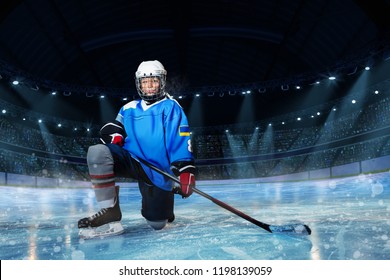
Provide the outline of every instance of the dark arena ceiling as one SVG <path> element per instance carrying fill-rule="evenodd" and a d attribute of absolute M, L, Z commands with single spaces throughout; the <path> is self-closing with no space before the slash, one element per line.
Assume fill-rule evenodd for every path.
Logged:
<path fill-rule="evenodd" d="M 182 104 L 193 126 L 210 126 L 235 123 L 242 121 L 256 121 L 341 97 L 346 91 L 347 78 L 340 78 L 337 90 L 326 90 L 317 98 L 308 98 L 307 88 L 320 79 L 327 79 L 327 75 L 341 75 L 352 76 L 368 63 L 377 63 L 390 57 L 389 47 L 390 1 L 314 0 L 300 1 L 282 0 L 278 1 L 252 0 L 183 1 L 87 0 L 2 0 L 0 12 L 0 73 L 1 99 L 36 112 L 83 122 L 99 123 L 114 118 L 126 95 L 130 100 L 137 96 L 134 84 L 134 72 L 141 61 L 157 59 L 162 62 L 168 71 L 168 91 Z M 241 107 L 248 95 L 252 106 L 247 115 Z M 10 83 L 17 78 L 21 83 L 15 86 Z M 295 89 L 296 84 L 302 86 L 301 93 Z M 51 91 L 56 91 L 58 95 L 52 96 Z"/>

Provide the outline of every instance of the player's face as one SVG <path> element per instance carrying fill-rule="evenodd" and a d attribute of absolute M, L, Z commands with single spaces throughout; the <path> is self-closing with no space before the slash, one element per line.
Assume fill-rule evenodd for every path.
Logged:
<path fill-rule="evenodd" d="M 153 95 L 159 92 L 160 88 L 160 79 L 157 77 L 149 77 L 145 78 L 142 78 L 140 83 L 142 92 L 147 95 Z"/>

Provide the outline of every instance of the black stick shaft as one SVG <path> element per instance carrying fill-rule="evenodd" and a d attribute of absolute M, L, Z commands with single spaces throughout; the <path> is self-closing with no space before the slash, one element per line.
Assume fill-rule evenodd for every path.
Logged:
<path fill-rule="evenodd" d="M 229 211 L 260 227 L 270 232 L 272 232 L 271 228 L 270 230 L 270 225 L 267 224 L 257 220 L 240 211 L 225 203 L 205 193 L 194 187 L 193 191 L 202 196 L 210 200 L 216 204 Z"/>
<path fill-rule="evenodd" d="M 238 210 L 227 204 L 201 191 L 195 187 L 192 187 L 193 191 L 198 194 L 210 200 L 214 203 L 231 212 L 260 227 L 269 232 L 272 232 L 269 225 L 265 223 L 259 221 Z M 179 179 L 168 173 L 158 168 L 145 160 L 144 160 L 140 158 L 138 160 L 152 169 L 161 174 L 165 176 L 175 182 L 179 184 L 181 184 Z"/>

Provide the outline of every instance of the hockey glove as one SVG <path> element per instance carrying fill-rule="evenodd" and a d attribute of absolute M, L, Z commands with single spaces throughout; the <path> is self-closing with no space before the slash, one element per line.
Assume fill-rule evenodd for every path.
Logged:
<path fill-rule="evenodd" d="M 177 176 L 179 177 L 180 181 L 180 187 L 175 188 L 173 191 L 178 194 L 182 195 L 183 199 L 189 197 L 192 193 L 193 192 L 192 188 L 195 187 L 195 174 L 196 170 L 193 159 L 188 161 L 177 161 L 172 163 L 171 168 L 172 172 Z"/>
<path fill-rule="evenodd" d="M 110 135 L 111 137 L 111 143 L 113 144 L 120 145 L 118 146 L 123 147 L 124 143 L 124 139 L 122 135 L 118 133 L 115 133 Z"/>
<path fill-rule="evenodd" d="M 122 147 L 124 144 L 124 140 L 126 136 L 126 133 L 123 126 L 120 122 L 116 121 L 112 122 L 110 122 L 106 124 L 101 128 L 100 133 L 101 138 L 100 139 L 103 144 L 108 144 L 110 143 L 118 145 Z"/>
<path fill-rule="evenodd" d="M 193 192 L 192 188 L 195 187 L 195 175 L 189 172 L 185 172 L 180 174 L 180 177 L 181 189 L 180 193 L 184 199 L 190 196 Z"/>

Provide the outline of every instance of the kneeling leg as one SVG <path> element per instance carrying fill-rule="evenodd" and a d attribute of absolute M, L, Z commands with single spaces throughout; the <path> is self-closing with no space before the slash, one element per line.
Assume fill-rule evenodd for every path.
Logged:
<path fill-rule="evenodd" d="M 144 182 L 139 182 L 139 187 L 142 197 L 142 206 L 141 213 L 151 227 L 156 230 L 160 230 L 164 228 L 168 222 L 172 222 L 174 219 L 174 194 L 170 191 L 163 190 L 155 186 L 148 184 Z"/>

